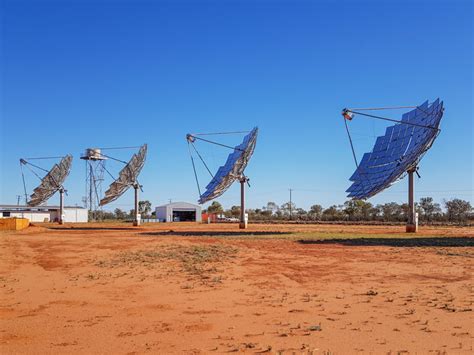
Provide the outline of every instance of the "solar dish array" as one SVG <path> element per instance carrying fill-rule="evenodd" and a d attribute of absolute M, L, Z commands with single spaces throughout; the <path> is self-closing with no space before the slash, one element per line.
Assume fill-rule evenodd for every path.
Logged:
<path fill-rule="evenodd" d="M 109 189 L 105 192 L 105 196 L 101 200 L 99 204 L 101 207 L 115 200 L 128 190 L 132 185 L 136 183 L 139 174 L 144 165 L 146 157 L 147 149 L 147 145 L 145 144 L 141 146 L 138 153 L 134 154 L 128 164 L 120 171 L 119 176 L 109 187 Z"/>
<path fill-rule="evenodd" d="M 255 149 L 258 132 L 258 128 L 256 126 L 249 134 L 245 136 L 241 144 L 234 148 L 234 150 L 228 157 L 225 165 L 220 167 L 211 181 L 206 187 L 206 191 L 200 196 L 199 203 L 202 204 L 220 196 L 231 186 L 233 182 L 241 177 Z"/>
<path fill-rule="evenodd" d="M 62 186 L 66 178 L 69 174 L 71 168 L 72 160 L 73 159 L 71 155 L 66 155 L 68 156 L 63 157 L 59 163 L 54 165 L 53 167 L 46 175 L 42 180 L 39 186 L 34 189 L 32 193 L 28 202 L 28 206 L 36 206 L 40 205 L 45 202 L 59 190 Z"/>
<path fill-rule="evenodd" d="M 364 154 L 357 169 L 350 179 L 353 183 L 346 191 L 349 197 L 356 199 L 365 199 L 371 197 L 385 189 L 394 183 L 408 171 L 416 167 L 423 155 L 432 145 L 439 132 L 438 127 L 443 114 L 443 103 L 438 99 L 429 105 L 427 101 L 413 110 L 404 114 L 401 121 L 405 123 L 393 125 L 387 128 L 384 136 L 378 137 L 372 152 Z M 431 127 L 427 128 L 408 124 L 408 123 Z"/>

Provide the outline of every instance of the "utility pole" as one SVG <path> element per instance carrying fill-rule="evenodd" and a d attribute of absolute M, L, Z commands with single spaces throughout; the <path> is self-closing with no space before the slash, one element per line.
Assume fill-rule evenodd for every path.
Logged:
<path fill-rule="evenodd" d="M 16 198 L 17 196 L 17 206 L 19 206 L 20 202 L 21 195 L 17 195 Z"/>
<path fill-rule="evenodd" d="M 289 206 L 290 220 L 292 220 L 292 193 L 293 189 L 290 188 L 289 190 L 290 198 Z"/>

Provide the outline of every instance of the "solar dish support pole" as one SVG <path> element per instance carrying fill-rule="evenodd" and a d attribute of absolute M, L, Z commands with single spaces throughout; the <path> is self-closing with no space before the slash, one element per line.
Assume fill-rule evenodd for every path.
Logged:
<path fill-rule="evenodd" d="M 63 218 L 64 214 L 64 193 L 65 191 L 63 187 L 62 186 L 59 190 L 60 195 L 59 206 L 59 216 L 58 221 L 61 226 L 64 222 Z"/>
<path fill-rule="evenodd" d="M 140 224 L 139 205 L 139 194 L 138 189 L 139 191 L 140 186 L 137 182 L 133 185 L 135 194 L 134 192 L 135 197 L 134 204 L 134 218 L 133 225 L 135 226 L 139 226 Z"/>
<path fill-rule="evenodd" d="M 406 233 L 416 233 L 418 229 L 418 222 L 416 216 L 415 206 L 414 191 L 414 175 L 416 172 L 416 168 L 408 170 L 408 178 L 409 176 L 408 182 L 409 186 L 408 191 L 408 209 L 409 207 L 408 216 L 408 221 L 406 227 Z"/>
<path fill-rule="evenodd" d="M 245 212 L 245 184 L 248 183 L 249 179 L 245 176 L 241 176 L 239 180 L 241 185 L 241 204 L 240 219 L 239 228 L 242 229 L 246 229 L 247 227 L 247 220 Z"/>

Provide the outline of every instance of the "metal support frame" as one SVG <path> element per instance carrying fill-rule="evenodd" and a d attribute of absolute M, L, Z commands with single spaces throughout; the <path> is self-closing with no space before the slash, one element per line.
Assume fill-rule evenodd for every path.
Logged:
<path fill-rule="evenodd" d="M 93 173 L 94 175 L 92 164 L 90 164 L 87 160 L 86 163 L 86 170 L 88 165 L 89 169 L 89 180 L 90 178 L 89 185 L 89 192 L 88 190 L 89 196 L 89 211 L 92 213 L 94 209 L 93 206 L 93 195 L 94 177 Z M 87 185 L 86 187 L 86 194 L 87 192 Z"/>
<path fill-rule="evenodd" d="M 30 165 L 35 168 L 47 173 L 48 175 L 51 170 L 49 171 L 37 165 L 33 164 L 25 159 L 21 158 L 20 161 L 20 165 L 24 190 L 25 200 L 25 204 L 29 204 L 25 179 L 23 171 L 23 166 L 27 167 L 42 183 L 46 176 L 42 178 L 31 168 L 30 169 Z M 57 191 L 59 192 L 59 214 L 57 220 L 61 226 L 64 222 L 64 194 L 67 192 L 63 186 L 58 182 L 52 174 L 50 177 L 53 181 L 56 186 L 57 190 L 55 190 L 53 194 Z M 37 160 L 66 158 L 62 156 L 56 157 L 46 157 L 30 158 L 26 158 L 29 160 Z M 17 194 L 17 205 L 19 205 L 21 196 Z M 43 201 L 44 203 L 47 199 Z"/>
<path fill-rule="evenodd" d="M 141 217 L 139 213 L 139 192 L 140 186 L 137 182 L 133 184 L 135 200 L 134 201 L 134 216 L 133 225 L 135 226 L 139 226 L 141 221 Z"/>
<path fill-rule="evenodd" d="M 196 170 L 194 159 L 190 147 L 191 145 L 205 167 L 214 180 L 214 176 L 201 155 L 197 149 L 194 144 L 196 140 L 200 140 L 209 143 L 223 147 L 228 148 L 234 151 L 237 150 L 242 152 L 246 151 L 237 147 L 233 147 L 213 141 L 197 136 L 201 136 L 225 134 L 248 133 L 246 132 L 218 132 L 220 133 L 215 133 L 187 134 L 186 137 L 188 144 L 189 151 L 196 181 L 200 197 L 202 196 Z M 247 229 L 248 218 L 246 218 L 245 207 L 245 185 L 250 180 L 242 173 L 242 175 L 238 177 L 234 175 L 234 178 L 238 178 L 241 185 L 241 205 L 240 218 L 239 229 Z"/>
<path fill-rule="evenodd" d="M 408 178 L 409 176 L 408 183 L 408 208 L 409 206 L 408 215 L 408 219 L 406 227 L 406 233 L 416 233 L 418 229 L 418 223 L 415 209 L 414 188 L 414 175 L 416 172 L 416 167 L 408 171 Z"/>
<path fill-rule="evenodd" d="M 384 117 L 363 113 L 349 109 L 343 109 L 342 113 L 346 120 L 346 116 L 349 113 L 356 114 L 368 117 L 397 123 L 402 124 L 409 125 L 417 127 L 425 128 L 435 130 L 439 132 L 441 131 L 439 128 L 430 126 L 423 125 L 407 121 L 392 119 Z M 352 117 L 349 119 L 352 120 Z"/>
<path fill-rule="evenodd" d="M 101 148 L 88 148 L 83 156 L 80 159 L 85 161 L 85 186 L 84 207 L 87 208 L 92 216 L 92 220 L 97 217 L 95 212 L 101 208 L 99 204 L 100 198 L 102 191 L 102 183 L 104 179 L 105 165 L 105 161 L 109 158 L 98 152 L 98 155 L 91 156 L 87 155 L 87 150 L 96 150 Z"/>
<path fill-rule="evenodd" d="M 248 221 L 245 217 L 245 184 L 248 183 L 249 179 L 245 176 L 241 176 L 239 179 L 241 186 L 241 204 L 240 219 L 239 228 L 242 229 L 246 229 L 248 225 Z"/>

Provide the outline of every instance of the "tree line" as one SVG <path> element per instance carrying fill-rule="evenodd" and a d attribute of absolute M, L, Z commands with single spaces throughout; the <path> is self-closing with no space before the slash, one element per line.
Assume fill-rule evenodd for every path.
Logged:
<path fill-rule="evenodd" d="M 393 222 L 405 222 L 408 218 L 408 203 L 399 204 L 395 202 L 374 205 L 369 202 L 361 200 L 349 200 L 341 205 L 334 205 L 324 208 L 316 203 L 306 210 L 289 202 L 279 205 L 274 202 L 269 202 L 261 208 L 246 210 L 250 220 L 261 221 L 283 221 L 287 220 L 306 221 L 356 221 Z M 464 223 L 474 219 L 473 209 L 469 201 L 455 198 L 443 201 L 444 211 L 440 204 L 435 202 L 432 197 L 424 197 L 415 203 L 415 208 L 419 215 L 419 222 L 447 222 Z M 89 217 L 90 220 L 124 220 L 133 219 L 134 209 L 127 212 L 117 208 L 113 212 L 103 211 L 93 211 Z M 221 214 L 227 218 L 240 218 L 240 206 L 233 206 L 226 210 L 217 200 L 202 212 Z M 154 218 L 155 214 L 152 210 L 152 205 L 150 201 L 139 201 L 139 212 L 143 218 Z"/>
<path fill-rule="evenodd" d="M 250 220 L 283 220 L 312 221 L 367 221 L 390 222 L 405 222 L 408 218 L 409 208 L 407 203 L 400 204 L 392 202 L 374 205 L 369 202 L 361 200 L 348 200 L 342 205 L 335 205 L 325 208 L 318 204 L 312 205 L 309 210 L 298 207 L 293 203 L 287 202 L 279 206 L 274 202 L 269 202 L 261 208 L 246 210 Z M 462 200 L 457 198 L 443 201 L 444 211 L 440 204 L 434 201 L 432 197 L 424 197 L 415 203 L 415 208 L 418 213 L 419 221 L 424 222 L 450 222 L 465 223 L 474 218 L 473 209 L 469 201 Z M 214 201 L 204 212 L 222 214 L 226 217 L 231 218 L 240 218 L 240 206 L 233 206 L 229 209 L 224 210 L 220 202 Z"/>
<path fill-rule="evenodd" d="M 89 211 L 89 220 L 125 220 L 134 219 L 135 209 L 132 209 L 128 212 L 123 210 L 119 208 L 117 208 L 112 212 L 100 210 L 94 211 Z M 141 218 L 153 218 L 156 212 L 152 212 L 152 205 L 150 201 L 146 200 L 144 201 L 139 201 L 138 209 L 140 214 L 141 214 Z"/>

